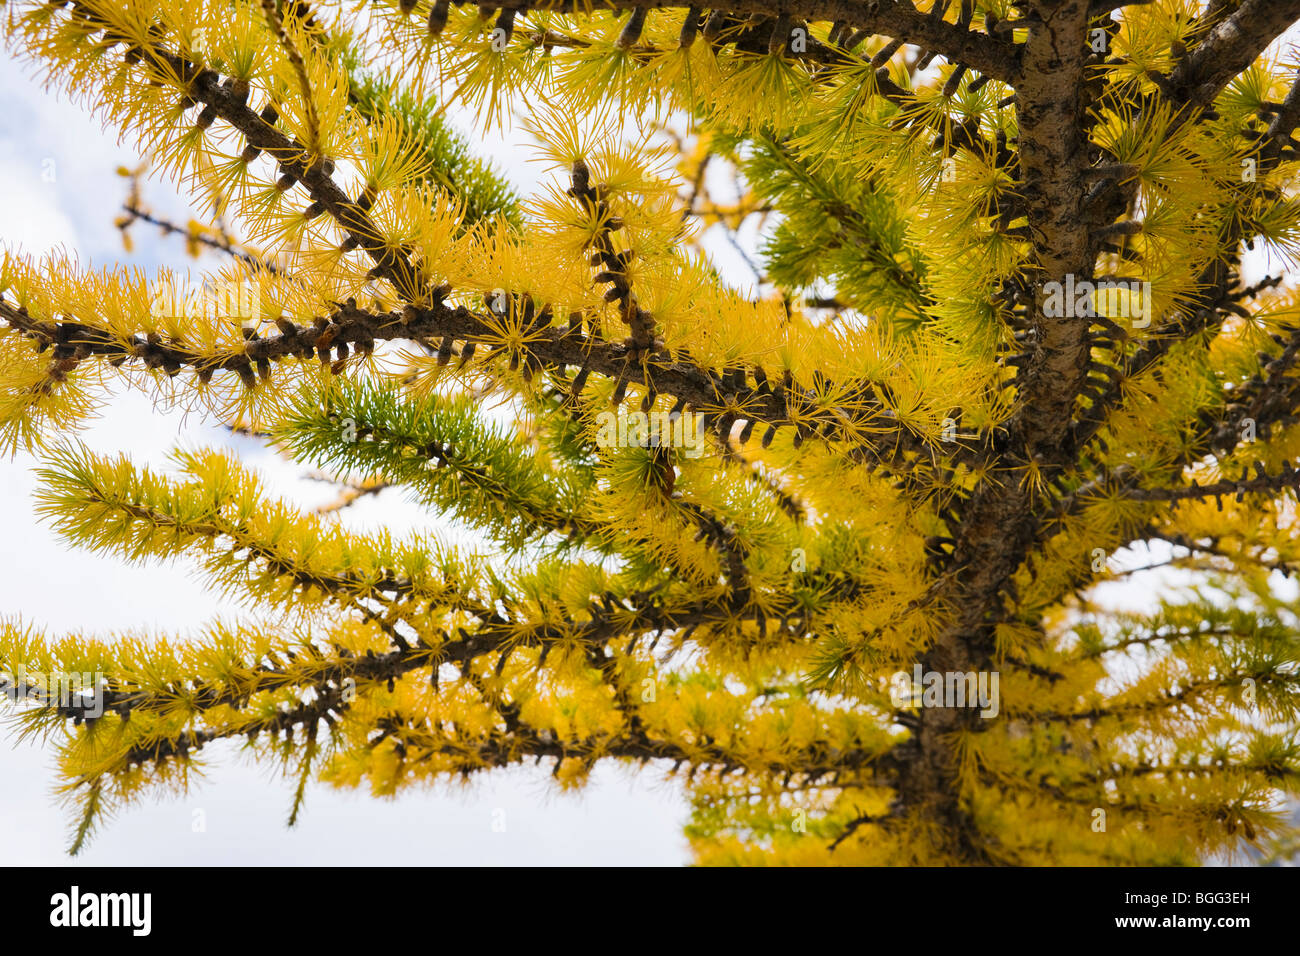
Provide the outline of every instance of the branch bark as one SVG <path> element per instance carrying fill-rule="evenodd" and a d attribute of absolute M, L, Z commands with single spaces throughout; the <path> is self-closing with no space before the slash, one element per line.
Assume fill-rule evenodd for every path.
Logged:
<path fill-rule="evenodd" d="M 905 0 L 738 0 L 727 0 L 709 9 L 744 17 L 755 16 L 775 18 L 781 15 L 804 21 L 840 22 L 854 28 L 897 39 L 943 56 L 951 62 L 962 64 L 985 75 L 1014 85 L 1021 77 L 1017 46 L 1010 41 L 923 13 Z M 681 0 L 554 0 L 550 2 L 531 0 L 504 0 L 495 6 L 501 9 L 580 13 L 602 8 L 615 10 L 689 8 L 697 5 Z M 459 5 L 467 5 L 478 0 L 453 0 Z"/>

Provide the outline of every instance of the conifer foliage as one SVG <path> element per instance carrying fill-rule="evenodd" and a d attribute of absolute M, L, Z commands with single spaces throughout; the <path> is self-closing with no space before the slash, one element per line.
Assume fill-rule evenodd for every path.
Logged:
<path fill-rule="evenodd" d="M 386 795 L 527 763 L 576 788 L 603 762 L 679 779 L 691 802 L 688 836 L 698 863 L 1192 864 L 1213 853 L 1294 848 L 1285 811 L 1300 782 L 1298 609 L 1284 579 L 1300 564 L 1295 505 L 1300 479 L 1300 302 L 1284 268 L 1300 250 L 1297 62 L 1276 40 L 1300 15 L 1298 0 L 724 0 L 722 7 L 628 0 L 317 4 L 287 0 L 58 0 L 5 4 L 6 46 L 131 139 L 176 184 L 217 208 L 228 227 L 186 234 L 209 268 L 198 297 L 180 295 L 196 277 L 5 252 L 0 272 L 0 448 L 40 458 L 38 512 L 70 543 L 129 559 L 180 558 L 255 610 L 261 623 L 215 624 L 198 640 L 45 633 L 34 607 L 0 621 L 0 669 L 22 729 L 49 735 L 80 848 L 107 813 L 146 794 L 184 789 L 219 741 L 235 742 L 297 782 L 294 819 L 312 780 Z M 489 543 L 473 553 L 443 537 L 366 534 L 273 497 L 226 449 L 186 449 L 163 471 L 90 451 L 76 436 L 100 403 L 125 388 L 244 429 L 360 491 L 404 495 Z M 447 103 L 472 109 L 486 125 L 519 119 L 556 175 L 536 195 L 517 197 L 444 119 Z M 1113 611 L 1114 552 L 1147 544 L 1180 574 L 1151 612 Z M 701 236 L 744 236 L 759 222 L 752 291 L 720 275 Z M 91 694 L 58 697 L 48 675 L 102 674 Z"/>

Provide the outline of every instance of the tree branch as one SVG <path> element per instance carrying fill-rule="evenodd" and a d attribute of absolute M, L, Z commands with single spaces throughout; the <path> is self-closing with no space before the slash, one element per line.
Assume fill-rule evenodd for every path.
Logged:
<path fill-rule="evenodd" d="M 892 37 L 944 56 L 950 62 L 962 64 L 985 75 L 1015 85 L 1021 74 L 1017 47 L 1008 40 L 971 29 L 965 24 L 952 23 L 918 10 L 908 0 L 779 0 L 728 0 L 721 6 L 711 7 L 714 11 L 733 14 L 743 19 L 755 16 L 776 19 L 781 15 L 804 21 L 838 22 L 878 35 Z M 553 0 L 549 2 L 530 0 L 502 0 L 495 8 L 525 12 L 533 10 L 577 14 L 600 8 L 617 10 L 695 8 L 688 0 Z M 467 5 L 477 0 L 453 0 L 458 5 Z M 946 8 L 944 0 L 935 0 Z"/>

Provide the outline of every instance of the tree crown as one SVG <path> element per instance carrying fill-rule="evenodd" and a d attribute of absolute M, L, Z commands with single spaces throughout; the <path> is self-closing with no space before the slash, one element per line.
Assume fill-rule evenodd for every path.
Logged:
<path fill-rule="evenodd" d="M 579 786 L 601 760 L 643 763 L 688 780 L 691 844 L 699 862 L 1185 863 L 1250 844 L 1281 855 L 1295 844 L 1282 812 L 1298 781 L 1296 617 L 1277 582 L 1295 567 L 1300 321 L 1286 274 L 1252 277 L 1251 247 L 1293 257 L 1300 232 L 1295 186 L 1300 85 L 1270 45 L 1300 14 L 1296 0 L 1188 2 L 730 0 L 725 4 L 373 2 L 362 12 L 295 2 L 75 0 L 7 5 L 8 45 L 138 143 L 162 172 L 215 209 L 219 225 L 178 227 L 150 214 L 134 188 L 120 225 L 159 224 L 217 262 L 200 277 L 5 253 L 0 268 L 0 447 L 41 457 L 39 512 L 71 543 L 132 558 L 185 556 L 218 587 L 267 611 L 263 625 L 215 626 L 197 642 L 45 635 L 24 616 L 0 624 L 0 672 L 28 729 L 58 731 L 61 790 L 78 806 L 75 850 L 111 808 L 152 788 L 184 787 L 210 744 L 232 739 L 299 780 L 292 820 L 312 778 L 384 794 L 528 761 L 549 763 L 560 787 Z M 179 452 L 166 473 L 89 451 L 75 432 L 121 386 L 249 431 L 343 483 L 346 501 L 394 487 L 492 542 L 485 557 L 438 538 L 364 534 L 271 497 L 256 474 L 220 448 Z M 487 125 L 517 114 L 555 176 L 538 194 L 520 199 L 445 121 L 445 103 L 471 107 Z M 1125 575 L 1109 557 L 1137 542 L 1158 542 L 1188 582 L 1146 613 L 1116 613 L 1102 587 Z M 716 239 L 729 237 L 756 274 L 749 290 L 719 274 Z M 78 694 L 57 694 L 61 675 L 96 675 Z"/>

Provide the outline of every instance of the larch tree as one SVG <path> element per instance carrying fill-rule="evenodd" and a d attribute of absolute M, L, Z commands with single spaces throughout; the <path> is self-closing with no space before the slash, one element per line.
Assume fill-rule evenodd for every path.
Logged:
<path fill-rule="evenodd" d="M 203 274 L 84 268 L 68 256 L 5 251 L 0 279 L 0 446 L 39 458 L 38 512 L 68 543 L 130 559 L 187 561 L 262 615 L 188 640 L 44 633 L 37 608 L 18 609 L 0 624 L 0 668 L 19 728 L 57 741 L 58 789 L 75 807 L 75 853 L 107 813 L 147 793 L 183 790 L 215 742 L 230 739 L 297 782 L 294 817 L 311 781 L 390 795 L 409 787 L 459 784 L 510 764 L 541 764 L 560 788 L 579 787 L 602 761 L 680 779 L 691 804 L 687 833 L 697 863 L 1194 864 L 1216 854 L 1291 855 L 1297 842 L 1286 816 L 1300 781 L 1300 624 L 1287 577 L 1299 566 L 1300 304 L 1285 267 L 1300 248 L 1300 82 L 1280 36 L 1300 17 L 1300 0 L 729 0 L 711 8 L 658 0 L 316 3 L 231 0 L 58 0 L 4 5 L 8 49 L 90 108 L 217 217 L 212 227 L 154 217 L 134 190 L 121 221 L 176 230 L 209 267 Z M 255 435 L 358 495 L 391 488 L 490 544 L 480 555 L 437 535 L 363 534 L 279 499 L 226 449 L 186 449 L 164 471 L 89 451 L 76 436 L 98 406 L 126 387 Z M 448 104 L 524 130 L 552 171 L 535 196 L 518 197 L 443 116 Z M 1112 559 L 1122 548 L 1155 555 L 1163 587 L 1144 610 L 1117 610 L 1114 582 L 1153 573 Z M 717 265 L 731 239 L 753 278 Z"/>

